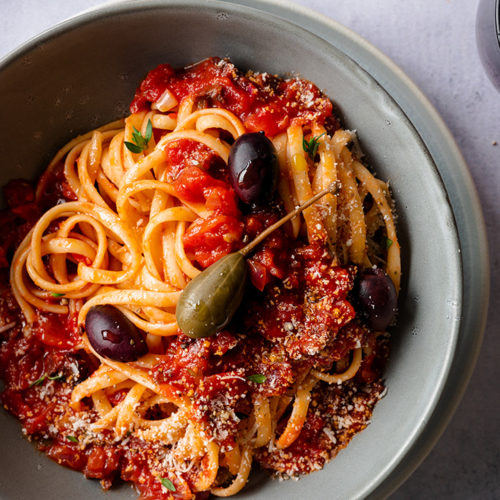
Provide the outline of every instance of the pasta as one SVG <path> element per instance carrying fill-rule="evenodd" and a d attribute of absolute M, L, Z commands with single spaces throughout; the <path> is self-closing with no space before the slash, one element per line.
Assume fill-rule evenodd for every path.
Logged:
<path fill-rule="evenodd" d="M 10 208 L 2 215 L 7 228 L 0 249 L 0 264 L 10 272 L 0 299 L 1 373 L 5 383 L 2 404 L 21 420 L 25 430 L 52 459 L 100 480 L 105 489 L 118 476 L 135 484 L 143 498 L 192 498 L 204 492 L 223 497 L 234 495 L 246 485 L 253 463 L 283 477 L 297 476 L 319 469 L 368 424 L 374 405 L 385 391 L 380 377 L 389 347 L 386 329 L 375 329 L 354 296 L 361 270 L 382 269 L 397 292 L 400 285 L 399 247 L 388 185 L 374 176 L 350 147 L 355 133 L 342 129 L 333 114 L 331 102 L 314 84 L 298 78 L 284 79 L 265 73 L 241 73 L 229 61 L 212 58 L 177 71 L 165 64 L 152 71 L 136 92 L 129 116 L 73 139 L 56 154 L 32 192 L 27 182 L 15 181 L 5 188 Z M 248 259 L 250 278 L 243 304 L 230 325 L 210 337 L 195 339 L 185 336 L 176 323 L 176 306 L 186 285 L 223 256 L 238 250 L 268 226 L 332 184 L 337 188 L 263 241 Z M 262 131 L 272 141 L 279 167 L 277 187 L 265 205 L 243 204 L 237 197 L 227 175 L 233 144 L 247 134 Z M 147 352 L 127 361 L 100 352 L 87 328 L 91 312 L 111 307 L 142 334 Z"/>

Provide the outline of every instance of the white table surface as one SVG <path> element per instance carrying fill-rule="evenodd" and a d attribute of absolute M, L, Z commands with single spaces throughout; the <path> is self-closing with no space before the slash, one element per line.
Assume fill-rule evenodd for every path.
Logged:
<path fill-rule="evenodd" d="M 487 78 L 480 63 L 475 44 L 475 17 L 478 0 L 295 0 L 300 4 L 330 17 L 354 30 L 395 61 L 430 99 L 449 127 L 464 155 L 479 192 L 488 232 L 491 258 L 492 288 L 488 323 L 481 355 L 467 391 L 450 424 L 431 453 L 406 483 L 393 495 L 392 499 L 500 499 L 500 359 L 500 271 L 500 95 Z M 0 0 L 0 58 L 36 34 L 81 11 L 100 4 L 103 0 Z"/>

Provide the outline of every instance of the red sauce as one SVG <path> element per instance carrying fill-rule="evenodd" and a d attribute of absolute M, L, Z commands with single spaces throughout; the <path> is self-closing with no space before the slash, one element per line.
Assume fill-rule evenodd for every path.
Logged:
<path fill-rule="evenodd" d="M 324 247 L 292 241 L 285 226 L 265 240 L 248 260 L 251 282 L 242 310 L 227 329 L 208 339 L 193 340 L 182 335 L 165 339 L 159 362 L 150 370 L 153 377 L 169 394 L 189 397 L 193 400 L 194 416 L 225 451 L 233 448 L 239 422 L 250 414 L 252 399 L 259 395 L 270 397 L 287 393 L 300 375 L 312 368 L 330 369 L 356 347 L 365 345 L 369 350 L 355 379 L 339 386 L 317 385 L 305 425 L 297 441 L 285 450 L 259 450 L 255 459 L 265 468 L 292 476 L 321 468 L 326 460 L 335 455 L 368 422 L 372 408 L 383 388 L 379 381 L 387 351 L 387 343 L 358 322 L 349 297 L 356 269 L 335 267 Z M 160 485 L 155 468 L 162 455 L 162 445 L 130 437 L 118 442 L 104 431 L 98 439 L 83 441 L 85 427 L 97 418 L 90 401 L 83 401 L 82 413 L 67 406 L 72 388 L 95 371 L 99 362 L 74 349 L 80 337 L 74 317 L 39 312 L 35 323 L 25 336 L 21 314 L 9 291 L 8 278 L 4 272 L 0 302 L 0 318 L 16 325 L 0 334 L 0 374 L 6 385 L 1 397 L 2 404 L 20 420 L 26 433 L 37 439 L 41 450 L 58 463 L 83 472 L 87 478 L 100 479 L 104 488 L 109 488 L 116 477 L 134 483 L 143 499 L 192 498 L 194 471 L 169 476 L 177 491 L 171 494 Z M 137 91 L 130 108 L 133 112 L 146 109 L 168 88 L 179 101 L 188 94 L 196 97 L 197 106 L 221 106 L 238 115 L 250 131 L 264 130 L 270 137 L 284 130 L 292 122 L 306 124 L 313 120 L 333 130 L 339 125 L 331 118 L 332 104 L 312 83 L 298 79 L 282 80 L 268 74 L 242 74 L 230 63 L 213 57 L 186 69 L 176 70 L 164 64 L 150 72 Z M 266 210 L 243 209 L 227 179 L 227 172 L 216 155 L 205 146 L 184 139 L 166 147 L 169 179 L 186 202 L 205 204 L 211 215 L 190 225 L 183 238 L 186 251 L 202 269 L 239 248 L 279 218 L 283 210 L 277 199 Z M 0 268 L 6 268 L 14 250 L 44 210 L 63 200 L 70 201 L 76 197 L 65 180 L 61 164 L 41 177 L 43 195 L 36 201 L 33 188 L 24 181 L 12 181 L 4 189 L 9 209 L 0 213 Z M 126 392 L 117 390 L 110 398 L 111 404 L 119 404 Z M 286 412 L 277 429 L 282 430 L 288 417 Z M 76 424 L 83 414 L 83 427 Z M 74 256 L 77 263 L 84 257 Z"/>
<path fill-rule="evenodd" d="M 2 230 L 0 233 L 0 268 L 7 268 L 15 250 L 19 245 L 26 234 L 40 217 L 42 212 L 39 207 L 35 202 L 35 193 L 32 185 L 26 181 L 21 179 L 17 179 L 11 181 L 3 187 L 4 198 L 8 208 L 5 210 L 0 211 L 0 226 Z"/>
<path fill-rule="evenodd" d="M 332 115 L 332 103 L 313 83 L 297 78 L 283 80 L 267 73 L 255 74 L 250 72 L 244 75 L 232 64 L 218 58 L 210 58 L 181 70 L 175 70 L 168 64 L 160 65 L 149 73 L 137 90 L 130 108 L 132 112 L 148 109 L 153 102 L 157 101 L 167 88 L 179 102 L 187 95 L 195 96 L 206 107 L 221 107 L 232 112 L 241 118 L 247 130 L 251 132 L 264 131 L 270 137 L 284 131 L 291 123 L 306 124 L 315 121 L 320 124 L 325 123 L 326 118 Z M 330 122 L 330 126 L 338 129 L 338 124 Z"/>
<path fill-rule="evenodd" d="M 36 326 L 34 330 L 34 334 L 44 345 L 56 348 L 59 350 L 73 350 L 80 341 L 80 336 L 77 325 L 77 319 L 76 315 L 69 315 L 67 316 L 45 312 L 45 313 L 38 312 Z"/>
<path fill-rule="evenodd" d="M 216 179 L 197 167 L 186 167 L 173 183 L 183 200 L 194 203 L 203 203 L 211 213 L 207 218 L 198 220 L 193 223 L 183 237 L 184 246 L 186 251 L 201 267 L 205 268 L 214 263 L 221 257 L 241 247 L 241 239 L 243 235 L 243 227 L 242 216 L 238 206 L 238 201 L 233 189 L 225 182 Z"/>
<path fill-rule="evenodd" d="M 185 168 L 191 166 L 197 167 L 197 170 L 206 171 L 215 171 L 217 167 L 221 162 L 225 166 L 218 156 L 204 144 L 188 139 L 179 139 L 181 140 L 169 142 L 166 147 L 167 159 L 168 164 L 167 173 L 169 181 L 174 181 Z"/>
<path fill-rule="evenodd" d="M 44 172 L 38 182 L 37 191 L 37 204 L 43 212 L 47 210 L 56 204 L 68 201 L 73 201 L 77 200 L 77 196 L 73 191 L 65 177 L 64 172 L 64 166 L 62 163 L 58 163 L 54 168 L 48 169 Z"/>
<path fill-rule="evenodd" d="M 341 328 L 354 318 L 355 314 L 353 307 L 346 299 L 353 285 L 353 276 L 347 269 L 331 266 L 331 258 L 325 248 L 317 246 L 305 246 L 299 242 L 288 256 L 288 267 L 286 275 L 281 283 L 266 290 L 264 296 L 251 303 L 246 321 L 247 329 L 254 330 L 267 339 L 274 341 L 285 339 L 287 353 L 293 358 L 316 354 L 322 350 Z"/>

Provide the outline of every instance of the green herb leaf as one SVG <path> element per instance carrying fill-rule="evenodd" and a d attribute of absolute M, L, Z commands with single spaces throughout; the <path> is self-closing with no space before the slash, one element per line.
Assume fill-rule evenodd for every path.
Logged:
<path fill-rule="evenodd" d="M 142 148 L 144 146 L 145 140 L 140 131 L 135 127 L 133 127 L 132 139 L 138 146 Z"/>
<path fill-rule="evenodd" d="M 151 120 L 148 120 L 148 123 L 146 129 L 146 133 L 145 137 L 146 143 L 148 143 L 152 137 L 153 131 Z"/>
<path fill-rule="evenodd" d="M 387 249 L 391 247 L 390 246 L 393 244 L 393 240 L 392 240 L 388 238 L 386 238 L 386 247 Z"/>
<path fill-rule="evenodd" d="M 315 157 L 316 156 L 319 145 L 319 140 L 324 134 L 325 136 L 325 132 L 317 136 L 313 136 L 308 142 L 304 137 L 303 140 L 303 148 L 306 153 L 308 153 L 309 156 L 313 161 Z"/>
<path fill-rule="evenodd" d="M 248 381 L 260 384 L 265 382 L 267 379 L 267 377 L 265 375 L 261 374 L 254 374 L 247 377 L 247 379 Z"/>
<path fill-rule="evenodd" d="M 46 379 L 51 380 L 59 380 L 65 377 L 62 373 L 58 374 L 53 376 L 50 376 L 46 374 L 44 374 L 38 379 L 32 383 L 31 383 L 29 387 L 37 386 L 42 384 Z"/>
<path fill-rule="evenodd" d="M 164 487 L 168 490 L 175 492 L 176 490 L 175 486 L 173 484 L 168 478 L 160 477 L 159 478 L 161 483 L 163 487 Z"/>
<path fill-rule="evenodd" d="M 67 434 L 66 439 L 74 443 L 78 443 L 78 439 L 74 436 L 70 435 L 68 435 Z"/>
<path fill-rule="evenodd" d="M 132 152 L 138 154 L 146 149 L 151 138 L 152 138 L 153 132 L 152 124 L 149 119 L 146 129 L 145 135 L 143 137 L 141 133 L 134 125 L 132 135 L 132 142 L 125 141 L 125 146 Z"/>
<path fill-rule="evenodd" d="M 125 142 L 125 146 L 132 152 L 138 154 L 142 152 L 143 150 L 142 148 L 133 143 L 126 141 Z"/>
<path fill-rule="evenodd" d="M 40 378 L 30 384 L 29 388 L 40 385 L 43 383 L 47 376 L 46 374 L 43 374 Z"/>
<path fill-rule="evenodd" d="M 51 292 L 51 296 L 56 297 L 62 297 L 66 294 L 62 293 Z"/>

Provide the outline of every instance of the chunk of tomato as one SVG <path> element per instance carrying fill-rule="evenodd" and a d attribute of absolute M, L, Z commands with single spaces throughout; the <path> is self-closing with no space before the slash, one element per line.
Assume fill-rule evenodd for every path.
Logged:
<path fill-rule="evenodd" d="M 37 312 L 37 327 L 34 331 L 38 339 L 45 344 L 63 350 L 72 350 L 80 341 L 80 337 L 78 333 L 77 321 L 75 316 L 71 315 L 62 315 L 50 313 L 45 313 Z"/>
<path fill-rule="evenodd" d="M 241 240 L 243 232 L 243 223 L 236 218 L 231 216 L 214 214 L 205 219 L 199 218 L 190 226 L 183 237 L 183 241 L 186 252 L 199 264 L 204 268 L 209 266 L 214 263 L 222 257 L 232 252 L 241 246 Z"/>

